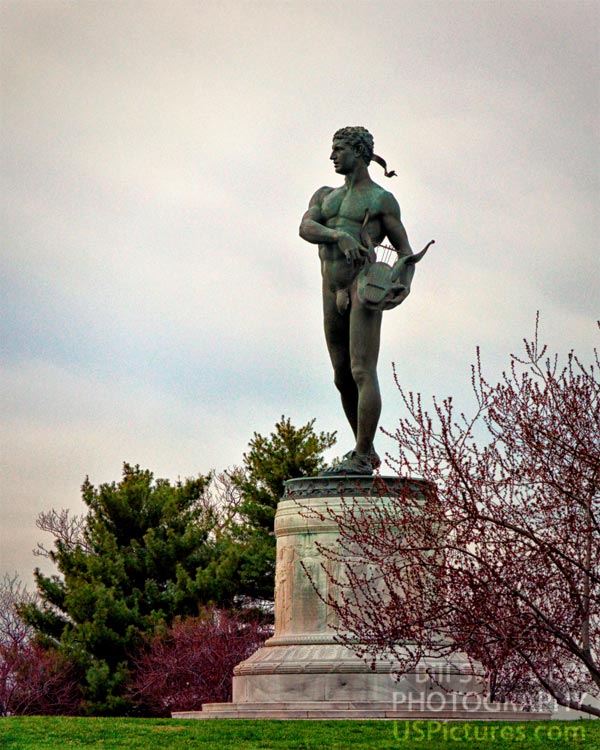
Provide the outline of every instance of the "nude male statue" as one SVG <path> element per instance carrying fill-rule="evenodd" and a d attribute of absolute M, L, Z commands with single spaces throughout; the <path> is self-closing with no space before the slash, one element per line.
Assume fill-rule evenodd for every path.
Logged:
<path fill-rule="evenodd" d="M 345 178 L 345 184 L 339 188 L 321 187 L 312 197 L 300 224 L 300 236 L 310 243 L 318 244 L 321 263 L 325 337 L 334 371 L 334 382 L 340 393 L 344 411 L 356 438 L 355 448 L 345 455 L 340 463 L 326 469 L 325 474 L 370 474 L 381 464 L 373 445 L 381 410 L 381 399 L 376 369 L 379 351 L 382 311 L 367 308 L 360 300 L 357 291 L 357 278 L 362 268 L 373 260 L 372 251 L 364 242 L 365 235 L 377 246 L 386 237 L 401 257 L 413 254 L 405 229 L 401 221 L 399 205 L 393 195 L 372 181 L 367 168 L 372 158 L 386 168 L 385 161 L 373 154 L 373 136 L 364 127 L 345 127 L 334 133 L 331 157 L 336 172 Z"/>

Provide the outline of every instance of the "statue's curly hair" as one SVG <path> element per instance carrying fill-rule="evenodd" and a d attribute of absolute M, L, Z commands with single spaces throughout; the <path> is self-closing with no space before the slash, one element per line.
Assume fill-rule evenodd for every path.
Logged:
<path fill-rule="evenodd" d="M 367 129 L 361 126 L 350 126 L 339 129 L 333 136 L 333 140 L 339 139 L 344 141 L 354 148 L 359 151 L 366 164 L 369 165 L 373 157 L 374 143 L 373 137 Z"/>

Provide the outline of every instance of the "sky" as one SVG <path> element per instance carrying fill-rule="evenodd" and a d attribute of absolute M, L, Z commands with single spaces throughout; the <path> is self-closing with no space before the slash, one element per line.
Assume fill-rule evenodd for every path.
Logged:
<path fill-rule="evenodd" d="M 541 338 L 562 354 L 573 348 L 588 363 L 598 340 L 600 201 L 600 2 L 596 0 L 401 0 L 391 1 L 97 0 L 5 0 L 0 4 L 2 217 L 1 222 L 1 399 L 0 574 L 17 572 L 30 586 L 35 565 L 52 572 L 49 562 L 32 555 L 37 542 L 52 543 L 34 524 L 39 513 L 52 508 L 83 512 L 79 488 L 87 475 L 94 485 L 119 480 L 125 460 L 173 480 L 239 465 L 254 431 L 268 436 L 283 413 L 299 426 L 316 417 L 316 430 L 338 431 L 338 444 L 326 457 L 347 452 L 353 443 L 339 404 L 323 337 L 317 248 L 298 237 L 299 221 L 317 187 L 341 184 L 329 160 L 332 133 L 346 125 L 365 125 L 375 136 L 375 149 L 399 175 L 388 181 L 375 163 L 370 176 L 396 195 L 414 251 L 437 240 L 418 267 L 409 300 L 384 316 L 379 371 L 383 400 L 381 426 L 392 431 L 403 411 L 391 370 L 394 361 L 402 386 L 426 397 L 453 395 L 458 405 L 470 406 L 470 366 L 480 345 L 484 370 L 493 380 L 532 333 L 539 309 Z M 377 451 L 394 453 L 394 441 L 381 434 Z"/>

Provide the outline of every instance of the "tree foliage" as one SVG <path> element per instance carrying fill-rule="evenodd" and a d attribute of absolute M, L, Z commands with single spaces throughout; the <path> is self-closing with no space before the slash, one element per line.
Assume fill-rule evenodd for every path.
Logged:
<path fill-rule="evenodd" d="M 18 577 L 5 575 L 0 584 L 0 716 L 20 714 L 52 714 L 69 715 L 77 711 L 81 697 L 79 686 L 80 675 L 73 664 L 53 648 L 45 648 L 36 642 L 34 630 L 24 622 L 20 614 L 21 609 L 36 602 L 37 596 L 28 592 Z"/>
<path fill-rule="evenodd" d="M 146 715 L 168 716 L 174 711 L 199 710 L 204 702 L 229 702 L 231 698 L 233 668 L 259 648 L 272 631 L 258 619 L 249 619 L 213 608 L 208 608 L 198 617 L 176 620 L 171 627 L 148 638 L 134 660 L 130 694 Z"/>
<path fill-rule="evenodd" d="M 275 514 L 278 502 L 283 495 L 285 482 L 290 479 L 317 475 L 325 466 L 322 453 L 336 443 L 335 433 L 321 432 L 317 434 L 314 430 L 315 419 L 298 428 L 294 427 L 289 418 L 282 417 L 269 437 L 255 433 L 249 444 L 249 451 L 243 455 L 243 471 L 233 476 L 242 493 L 240 512 L 245 520 L 253 527 L 273 531 Z"/>
<path fill-rule="evenodd" d="M 243 456 L 243 466 L 230 473 L 232 485 L 240 492 L 239 513 L 239 523 L 232 529 L 236 544 L 230 548 L 230 554 L 237 556 L 239 580 L 243 582 L 245 595 L 253 599 L 274 600 L 275 550 L 274 520 L 278 502 L 284 494 L 284 485 L 287 480 L 307 476 L 313 476 L 324 468 L 323 452 L 335 444 L 335 433 L 314 432 L 314 419 L 299 427 L 295 427 L 289 418 L 282 416 L 272 433 L 267 437 L 255 432 L 249 444 L 249 449 Z M 220 560 L 228 559 L 226 554 Z"/>
<path fill-rule="evenodd" d="M 196 615 L 200 604 L 212 595 L 201 574 L 211 560 L 210 534 L 216 523 L 216 512 L 206 501 L 207 476 L 171 483 L 167 480 L 154 480 L 152 472 L 125 464 L 121 482 L 94 487 L 87 479 L 82 488 L 82 498 L 89 510 L 79 535 L 67 537 L 57 533 L 54 548 L 48 554 L 63 575 L 46 576 L 36 569 L 36 577 L 41 603 L 28 605 L 23 611 L 26 622 L 49 642 L 56 642 L 85 672 L 84 692 L 88 710 L 97 713 L 117 713 L 129 709 L 123 693 L 128 673 L 129 655 L 144 633 L 151 632 L 160 622 L 170 623 L 176 615 Z"/>
<path fill-rule="evenodd" d="M 242 469 L 172 482 L 154 478 L 152 472 L 125 463 L 121 481 L 95 487 L 87 478 L 81 492 L 88 513 L 78 516 L 52 510 L 39 516 L 37 526 L 55 537 L 52 549 L 40 544 L 36 552 L 55 563 L 60 574 L 48 576 L 35 570 L 39 599 L 20 608 L 24 625 L 35 630 L 39 646 L 53 649 L 82 675 L 83 709 L 92 714 L 121 714 L 134 710 L 131 691 L 127 688 L 133 656 L 148 636 L 171 626 L 174 620 L 197 616 L 203 607 L 212 603 L 222 609 L 239 607 L 258 600 L 273 598 L 275 549 L 272 519 L 286 479 L 311 473 L 322 465 L 321 452 L 333 442 L 333 436 L 313 433 L 313 421 L 298 429 L 283 417 L 269 439 L 255 433 Z"/>
<path fill-rule="evenodd" d="M 356 555 L 344 570 L 346 593 L 340 600 L 330 602 L 340 617 L 340 635 L 352 648 L 354 636 L 364 645 L 357 647 L 365 659 L 388 649 L 407 670 L 428 654 L 449 659 L 462 650 L 486 668 L 492 697 L 532 703 L 532 690 L 547 692 L 561 705 L 600 715 L 600 710 L 585 698 L 600 695 L 600 393 L 598 354 L 588 367 L 571 351 L 563 367 L 538 344 L 537 325 L 535 339 L 525 342 L 525 357 L 511 356 L 510 366 L 498 383 L 491 384 L 483 377 L 478 354 L 472 380 L 478 407 L 472 417 L 456 414 L 452 398 L 434 402 L 432 414 L 425 410 L 420 397 L 398 386 L 407 411 L 394 434 L 399 454 L 394 460 L 400 475 L 424 478 L 426 502 L 407 494 L 380 505 L 370 514 L 361 515 L 350 503 L 339 521 L 342 544 Z"/>
<path fill-rule="evenodd" d="M 20 656 L 28 646 L 33 634 L 33 629 L 25 624 L 19 614 L 19 608 L 35 601 L 35 596 L 27 592 L 17 575 L 11 576 L 6 574 L 0 583 L 0 715 L 5 716 L 15 712 L 20 700 L 18 696 L 19 688 L 19 680 Z"/>

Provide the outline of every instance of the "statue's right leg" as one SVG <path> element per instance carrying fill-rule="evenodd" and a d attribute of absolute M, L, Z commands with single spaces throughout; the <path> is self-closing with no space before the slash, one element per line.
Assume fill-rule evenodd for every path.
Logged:
<path fill-rule="evenodd" d="M 356 438 L 358 426 L 358 390 L 352 374 L 350 356 L 349 329 L 350 318 L 349 309 L 340 314 L 336 301 L 336 295 L 324 287 L 323 293 L 324 328 L 326 341 L 334 372 L 334 382 L 340 393 L 343 409 L 354 434 Z"/>
<path fill-rule="evenodd" d="M 381 411 L 381 398 L 377 374 L 377 364 L 379 352 L 382 312 L 367 310 L 358 299 L 355 286 L 353 288 L 349 332 L 349 344 L 352 374 L 358 390 L 358 406 L 357 415 L 358 429 L 356 450 L 359 455 L 373 455 L 374 461 L 378 460 L 374 451 L 373 444 Z"/>

